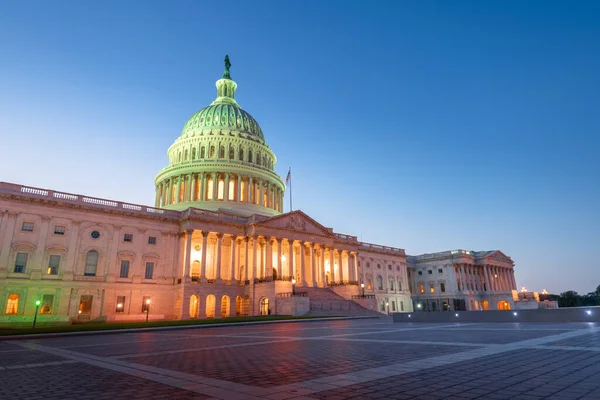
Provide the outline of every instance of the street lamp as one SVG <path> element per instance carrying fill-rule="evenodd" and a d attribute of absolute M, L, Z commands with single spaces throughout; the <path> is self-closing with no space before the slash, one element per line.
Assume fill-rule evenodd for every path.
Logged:
<path fill-rule="evenodd" d="M 418 310 L 419 309 L 420 310 L 422 306 L 419 302 L 417 305 Z"/>
<path fill-rule="evenodd" d="M 295 289 L 296 279 L 293 278 L 291 281 L 292 283 L 292 296 L 295 296 Z"/>
<path fill-rule="evenodd" d="M 152 300 L 148 299 L 146 301 L 146 323 L 148 322 L 149 312 L 150 305 L 151 301 Z"/>
<path fill-rule="evenodd" d="M 40 300 L 36 300 L 35 305 L 36 305 L 34 318 L 33 323 L 33 328 L 35 328 L 37 317 L 39 307 L 41 303 L 41 301 Z"/>
<path fill-rule="evenodd" d="M 389 302 L 386 302 L 387 315 L 389 315 Z"/>
<path fill-rule="evenodd" d="M 363 299 L 365 296 L 365 284 L 363 283 L 361 283 L 362 295 Z"/>

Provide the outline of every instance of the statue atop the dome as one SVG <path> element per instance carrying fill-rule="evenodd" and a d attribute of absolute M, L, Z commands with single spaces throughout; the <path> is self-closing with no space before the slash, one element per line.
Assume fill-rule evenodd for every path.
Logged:
<path fill-rule="evenodd" d="M 230 72 L 231 63 L 228 55 L 226 55 L 224 60 L 225 68 L 223 75 L 223 78 L 227 79 L 231 79 Z"/>

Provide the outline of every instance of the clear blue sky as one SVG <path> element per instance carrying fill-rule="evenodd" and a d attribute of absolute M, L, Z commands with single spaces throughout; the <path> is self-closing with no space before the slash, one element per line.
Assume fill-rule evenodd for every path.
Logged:
<path fill-rule="evenodd" d="M 222 74 L 224 54 L 230 54 L 239 103 L 257 119 L 278 159 L 277 172 L 283 176 L 292 165 L 294 205 L 338 232 L 357 235 L 364 241 L 405 248 L 409 255 L 460 248 L 475 250 L 500 249 L 515 260 L 517 284 L 535 290 L 590 292 L 600 283 L 600 4 L 596 1 L 226 1 L 0 1 L 0 180 L 143 204 L 154 204 L 154 175 L 167 164 L 166 151 L 179 134 L 186 120 L 216 97 L 215 81 Z"/>

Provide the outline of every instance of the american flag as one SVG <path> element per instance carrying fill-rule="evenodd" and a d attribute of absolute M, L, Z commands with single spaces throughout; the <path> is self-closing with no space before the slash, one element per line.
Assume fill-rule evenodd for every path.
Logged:
<path fill-rule="evenodd" d="M 285 184 L 286 182 L 286 186 L 291 178 L 291 166 L 286 177 Z"/>

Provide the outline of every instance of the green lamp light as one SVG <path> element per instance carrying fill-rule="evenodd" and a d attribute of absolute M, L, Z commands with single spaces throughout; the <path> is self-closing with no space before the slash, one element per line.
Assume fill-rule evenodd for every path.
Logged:
<path fill-rule="evenodd" d="M 42 303 L 40 302 L 42 301 L 38 300 L 35 302 L 36 306 L 38 306 Z"/>

